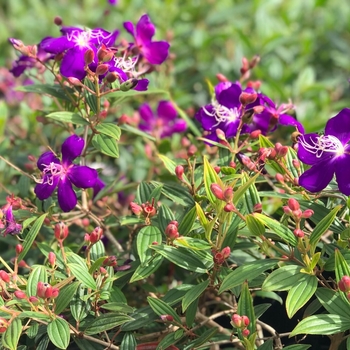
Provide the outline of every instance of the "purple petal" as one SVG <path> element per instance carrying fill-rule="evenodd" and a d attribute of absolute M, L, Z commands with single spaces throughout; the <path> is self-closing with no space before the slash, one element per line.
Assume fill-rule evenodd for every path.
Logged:
<path fill-rule="evenodd" d="M 225 133 L 226 138 L 231 138 L 236 136 L 238 127 L 240 123 L 240 120 L 236 119 L 238 120 L 228 123 L 223 127 L 222 123 L 220 123 L 216 129 L 220 129 L 224 131 Z M 245 132 L 242 128 L 242 133 L 245 133 L 246 131 Z"/>
<path fill-rule="evenodd" d="M 127 21 L 123 23 L 123 25 L 127 32 L 129 32 L 134 38 L 135 36 L 135 31 L 133 23 L 129 21 Z"/>
<path fill-rule="evenodd" d="M 178 113 L 174 106 L 172 102 L 168 101 L 160 101 L 158 105 L 157 110 L 158 117 L 164 120 L 165 121 L 170 121 L 176 119 Z"/>
<path fill-rule="evenodd" d="M 128 80 L 128 76 L 127 75 L 123 70 L 119 68 L 114 66 L 110 66 L 109 70 L 110 72 L 114 72 L 117 73 L 123 82 L 127 80 Z M 112 60 L 111 62 L 113 62 Z"/>
<path fill-rule="evenodd" d="M 68 212 L 70 211 L 76 206 L 77 202 L 77 198 L 75 193 L 70 182 L 67 177 L 65 179 L 61 179 L 61 180 L 58 185 L 58 189 L 57 193 L 58 197 L 58 201 L 59 205 L 64 212 Z"/>
<path fill-rule="evenodd" d="M 187 124 L 185 120 L 179 119 L 177 120 L 176 120 L 172 128 L 174 133 L 179 133 L 184 132 L 187 128 Z"/>
<path fill-rule="evenodd" d="M 335 170 L 336 178 L 340 192 L 341 192 L 347 196 L 349 196 L 350 194 L 350 180 L 349 176 L 350 166 L 350 155 L 349 153 L 345 153 L 345 154 L 336 158 L 336 166 Z"/>
<path fill-rule="evenodd" d="M 304 134 L 304 128 L 301 123 L 291 116 L 286 114 L 281 114 L 279 117 L 279 123 L 282 125 L 295 126 L 300 133 Z"/>
<path fill-rule="evenodd" d="M 69 179 L 76 187 L 81 188 L 89 188 L 94 186 L 98 177 L 98 174 L 96 170 L 91 168 L 87 166 L 83 166 L 75 165 L 73 167 L 69 169 L 68 176 Z"/>
<path fill-rule="evenodd" d="M 74 46 L 74 43 L 69 41 L 65 36 L 63 36 L 58 38 L 54 38 L 48 37 L 43 39 L 39 45 L 44 51 L 55 54 L 58 54 L 63 52 Z"/>
<path fill-rule="evenodd" d="M 155 117 L 150 107 L 147 103 L 144 103 L 144 104 L 140 106 L 139 111 L 141 119 L 147 124 L 148 124 L 151 129 L 152 126 L 155 122 Z"/>
<path fill-rule="evenodd" d="M 50 197 L 57 186 L 58 183 L 60 179 L 58 176 L 52 178 L 53 183 L 50 185 L 47 183 L 48 177 L 46 174 L 43 178 L 43 183 L 41 184 L 37 184 L 34 190 L 35 193 L 38 199 L 43 200 L 44 200 Z"/>
<path fill-rule="evenodd" d="M 312 146 L 318 143 L 319 134 L 314 133 L 309 134 L 301 135 L 299 139 L 298 146 L 298 158 L 304 163 L 309 165 L 313 165 L 318 163 L 321 161 L 334 157 L 335 155 L 334 153 L 322 152 L 316 152 L 312 148 Z M 304 147 L 304 145 L 307 146 L 308 147 Z"/>
<path fill-rule="evenodd" d="M 17 60 L 13 62 L 12 67 L 10 71 L 15 77 L 19 77 L 27 68 L 31 68 L 35 66 L 36 60 L 33 58 L 26 56 L 21 55 Z"/>
<path fill-rule="evenodd" d="M 148 79 L 140 79 L 137 84 L 135 88 L 134 89 L 134 90 L 139 91 L 146 91 L 148 89 L 149 81 Z"/>
<path fill-rule="evenodd" d="M 101 28 L 96 28 L 91 31 L 91 35 L 89 41 L 90 44 L 100 45 L 102 43 L 106 45 L 107 46 L 113 46 L 119 34 L 119 33 L 118 29 L 113 32 L 109 32 Z"/>
<path fill-rule="evenodd" d="M 60 164 L 60 160 L 50 151 L 47 151 L 40 156 L 37 162 L 37 166 L 42 172 L 45 168 L 45 167 L 51 163 L 53 163 Z"/>
<path fill-rule="evenodd" d="M 81 48 L 77 46 L 67 51 L 62 60 L 60 70 L 61 74 L 67 78 L 72 77 L 82 80 L 86 76 L 85 65 L 84 55 L 87 48 L 85 47 Z"/>
<path fill-rule="evenodd" d="M 151 42 L 142 46 L 142 52 L 145 58 L 152 64 L 160 64 L 164 62 L 167 59 L 170 45 L 168 42 L 164 41 L 159 41 L 155 42 Z"/>
<path fill-rule="evenodd" d="M 344 146 L 350 139 L 350 109 L 346 108 L 345 108 L 339 112 L 336 116 L 328 120 L 325 130 L 325 135 L 332 135 L 337 137 L 341 142 Z"/>
<path fill-rule="evenodd" d="M 299 185 L 311 192 L 318 192 L 324 189 L 329 183 L 332 179 L 335 171 L 336 166 L 336 162 L 327 160 L 324 160 L 314 165 L 309 169 L 302 174 L 299 179 Z"/>
<path fill-rule="evenodd" d="M 229 108 L 238 108 L 242 105 L 239 101 L 239 97 L 242 91 L 240 86 L 237 84 L 231 84 L 231 86 L 226 89 L 224 89 L 217 95 L 216 95 L 218 103 Z"/>
<path fill-rule="evenodd" d="M 253 124 L 255 125 L 255 129 L 260 129 L 263 134 L 266 135 L 269 130 L 271 116 L 270 114 L 263 111 L 263 112 L 259 114 L 255 114 L 253 117 Z"/>
<path fill-rule="evenodd" d="M 137 41 L 139 45 L 143 45 L 148 44 L 151 40 L 155 32 L 155 27 L 147 14 L 146 14 L 141 17 L 136 26 L 136 35 Z"/>
<path fill-rule="evenodd" d="M 81 155 L 82 152 L 84 148 L 85 143 L 84 139 L 74 134 L 74 135 L 69 136 L 63 143 L 61 148 L 62 154 L 62 163 L 70 165 L 74 159 Z"/>
<path fill-rule="evenodd" d="M 217 122 L 214 116 L 210 115 L 213 113 L 213 106 L 211 105 L 205 105 L 207 106 L 201 108 L 196 114 L 195 116 L 197 120 L 199 120 L 204 130 L 210 131 Z"/>
<path fill-rule="evenodd" d="M 95 198 L 98 193 L 105 187 L 105 183 L 99 178 L 97 178 L 97 179 L 94 186 L 93 187 L 93 198 Z"/>

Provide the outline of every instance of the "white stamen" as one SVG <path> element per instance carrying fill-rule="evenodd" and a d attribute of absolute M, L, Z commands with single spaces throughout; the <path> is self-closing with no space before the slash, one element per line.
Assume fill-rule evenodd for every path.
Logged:
<path fill-rule="evenodd" d="M 221 123 L 229 122 L 233 122 L 239 119 L 240 115 L 239 111 L 236 107 L 232 108 L 229 108 L 225 106 L 221 105 L 214 99 L 213 98 L 212 104 L 213 108 L 213 112 L 210 112 L 203 107 L 204 112 L 208 115 L 214 117 L 217 122 L 213 127 L 217 126 Z"/>
<path fill-rule="evenodd" d="M 336 137 L 331 135 L 324 135 L 318 136 L 314 138 L 309 138 L 311 143 L 307 143 L 303 135 L 301 135 L 298 140 L 305 150 L 311 153 L 316 155 L 317 158 L 320 158 L 324 152 L 336 154 L 338 156 L 344 154 L 345 150 L 343 145 L 340 140 Z"/>
<path fill-rule="evenodd" d="M 124 57 L 114 57 L 114 66 L 122 70 L 126 73 L 133 73 L 135 69 L 135 66 L 137 62 L 137 57 L 127 58 L 127 59 Z"/>
<path fill-rule="evenodd" d="M 53 181 L 54 177 L 60 177 L 66 173 L 66 170 L 62 165 L 52 162 L 48 165 L 44 164 L 42 164 L 44 167 L 43 174 L 43 178 L 46 176 L 47 178 L 45 182 L 42 179 L 40 183 L 44 184 L 53 185 Z"/>
<path fill-rule="evenodd" d="M 76 45 L 82 48 L 90 47 L 90 40 L 93 39 L 97 39 L 99 45 L 102 41 L 107 39 L 111 37 L 112 33 L 107 34 L 103 32 L 100 30 L 92 30 L 80 31 L 74 30 L 70 33 L 67 33 L 67 40 L 69 41 L 73 41 Z"/>

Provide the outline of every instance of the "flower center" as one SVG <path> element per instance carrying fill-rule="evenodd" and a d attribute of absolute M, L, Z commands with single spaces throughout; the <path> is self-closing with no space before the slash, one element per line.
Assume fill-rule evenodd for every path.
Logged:
<path fill-rule="evenodd" d="M 69 41 L 73 41 L 77 47 L 78 46 L 82 48 L 89 47 L 90 47 L 91 31 L 81 31 L 73 30 L 71 33 L 67 34 L 67 40 Z"/>
<path fill-rule="evenodd" d="M 204 110 L 207 115 L 214 117 L 217 122 L 213 127 L 217 126 L 221 123 L 227 123 L 225 122 L 231 123 L 239 119 L 240 115 L 239 111 L 236 107 L 232 108 L 229 108 L 220 104 L 215 100 L 212 101 L 213 110 L 214 111 L 210 112 L 203 107 Z"/>
<path fill-rule="evenodd" d="M 129 58 L 125 59 L 124 57 L 114 57 L 114 66 L 122 70 L 126 73 L 132 73 L 134 70 L 135 66 L 137 62 L 137 57 Z"/>
<path fill-rule="evenodd" d="M 61 177 L 65 175 L 66 175 L 67 171 L 61 164 L 56 164 L 58 163 L 51 162 L 51 163 L 47 165 L 43 164 L 44 165 L 43 176 L 44 174 L 43 178 L 47 177 L 46 178 L 45 182 L 41 182 L 44 184 L 53 185 L 53 179 L 56 177 Z"/>
<path fill-rule="evenodd" d="M 334 153 L 337 157 L 345 153 L 345 149 L 343 145 L 340 140 L 336 137 L 331 135 L 323 135 L 315 137 L 314 139 L 310 138 L 310 143 L 306 142 L 306 141 L 303 135 L 301 135 L 298 140 L 303 147 L 309 152 L 316 155 L 317 158 L 320 158 L 324 152 L 330 153 Z"/>

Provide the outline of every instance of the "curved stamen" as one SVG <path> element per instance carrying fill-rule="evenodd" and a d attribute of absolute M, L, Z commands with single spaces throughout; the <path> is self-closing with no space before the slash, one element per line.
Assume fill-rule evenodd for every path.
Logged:
<path fill-rule="evenodd" d="M 210 112 L 204 107 L 203 108 L 204 112 L 208 115 L 214 117 L 217 122 L 217 123 L 212 126 L 214 127 L 222 123 L 229 122 L 233 122 L 239 119 L 240 115 L 239 111 L 236 107 L 232 108 L 229 108 L 225 106 L 221 105 L 215 100 L 213 100 L 212 103 L 213 110 L 214 111 Z"/>
<path fill-rule="evenodd" d="M 52 162 L 51 163 L 47 165 L 45 164 L 41 164 L 44 166 L 43 173 L 43 178 L 41 183 L 44 184 L 53 185 L 53 181 L 55 177 L 59 177 L 63 176 L 66 172 L 66 171 L 62 165 Z M 46 176 L 46 181 L 43 180 Z"/>
<path fill-rule="evenodd" d="M 332 135 L 324 135 L 318 136 L 314 138 L 310 138 L 309 143 L 305 141 L 304 135 L 300 135 L 298 141 L 303 146 L 305 150 L 311 153 L 316 155 L 317 158 L 320 158 L 323 154 L 325 152 L 329 153 L 333 153 L 337 155 L 342 155 L 345 151 L 344 147 L 340 140 L 336 137 Z"/>

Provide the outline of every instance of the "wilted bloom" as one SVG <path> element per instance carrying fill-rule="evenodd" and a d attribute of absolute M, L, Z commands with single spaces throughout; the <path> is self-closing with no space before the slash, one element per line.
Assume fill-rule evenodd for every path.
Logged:
<path fill-rule="evenodd" d="M 1 233 L 5 236 L 8 234 L 15 235 L 20 233 L 22 229 L 22 225 L 17 223 L 13 214 L 12 207 L 12 205 L 5 205 L 0 211 L 2 218 L 0 216 L 0 233 Z"/>
<path fill-rule="evenodd" d="M 151 41 L 155 33 L 155 27 L 146 13 L 140 19 L 136 25 L 136 31 L 132 22 L 124 22 L 124 28 L 134 37 L 136 46 L 140 51 L 143 56 L 152 64 L 160 64 L 164 62 L 168 56 L 169 47 L 170 47 L 169 43 L 165 41 Z"/>
<path fill-rule="evenodd" d="M 311 165 L 311 168 L 304 172 L 299 179 L 299 185 L 312 192 L 318 192 L 324 189 L 332 179 L 335 173 L 340 192 L 346 195 L 350 195 L 350 182 L 348 174 L 350 167 L 350 146 L 348 143 L 350 140 L 350 109 L 345 108 L 327 122 L 324 135 L 313 133 L 298 136 L 298 157 L 306 164 Z"/>
<path fill-rule="evenodd" d="M 180 133 L 185 131 L 187 127 L 186 122 L 182 119 L 178 118 L 178 114 L 173 104 L 169 101 L 160 101 L 158 105 L 156 114 L 151 110 L 150 106 L 146 103 L 142 105 L 139 109 L 141 120 L 139 127 L 142 130 L 153 134 L 161 138 L 169 137 L 175 133 Z"/>
<path fill-rule="evenodd" d="M 81 80 L 86 76 L 84 54 L 88 49 L 92 49 L 95 53 L 95 58 L 96 56 L 98 47 L 102 44 L 109 46 L 113 46 L 119 33 L 117 30 L 110 33 L 101 28 L 97 28 L 92 30 L 85 30 L 75 27 L 63 27 L 61 30 L 62 36 L 57 38 L 44 38 L 40 44 L 45 51 L 56 55 L 64 53 L 60 69 L 61 74 L 66 77 L 74 77 Z M 96 58 L 89 66 L 92 71 L 96 70 L 97 62 Z"/>
<path fill-rule="evenodd" d="M 74 208 L 77 203 L 77 198 L 72 186 L 72 184 L 79 188 L 89 188 L 94 187 L 98 177 L 97 171 L 87 166 L 81 166 L 72 163 L 74 159 L 81 155 L 85 144 L 84 140 L 76 135 L 72 135 L 66 139 L 62 145 L 62 160 L 58 159 L 51 151 L 46 152 L 40 156 L 37 162 L 37 166 L 43 173 L 42 180 L 35 187 L 35 193 L 40 200 L 44 200 L 50 197 L 55 189 L 58 188 L 58 201 L 59 205 L 64 212 L 68 212 Z"/>

